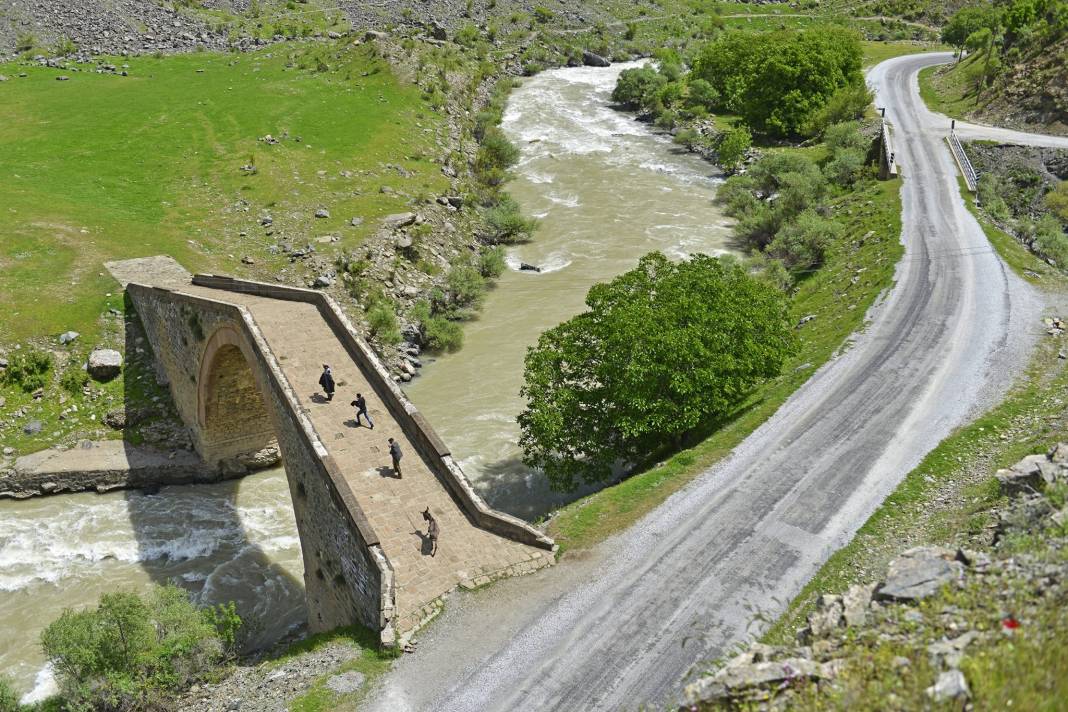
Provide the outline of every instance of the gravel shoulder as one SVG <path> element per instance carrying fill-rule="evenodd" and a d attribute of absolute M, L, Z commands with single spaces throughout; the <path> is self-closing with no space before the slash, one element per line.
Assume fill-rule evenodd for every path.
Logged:
<path fill-rule="evenodd" d="M 702 661 L 720 656 L 758 631 L 754 615 L 775 616 L 835 549 L 845 543 L 907 472 L 954 428 L 997 402 L 1023 367 L 1037 335 L 1042 299 L 1003 264 L 960 199 L 955 170 L 942 142 L 949 125 L 926 110 L 918 96 L 916 74 L 922 66 L 943 60 L 937 54 L 894 59 L 877 66 L 869 76 L 895 127 L 899 160 L 906 175 L 902 191 L 905 257 L 898 266 L 896 286 L 869 315 L 871 323 L 845 355 L 827 365 L 725 461 L 710 469 L 627 532 L 607 542 L 578 565 L 563 564 L 532 589 L 502 589 L 493 606 L 461 607 L 440 621 L 414 654 L 397 666 L 379 688 L 376 710 L 621 709 L 673 700 Z M 474 638 L 471 631 L 496 631 Z"/>

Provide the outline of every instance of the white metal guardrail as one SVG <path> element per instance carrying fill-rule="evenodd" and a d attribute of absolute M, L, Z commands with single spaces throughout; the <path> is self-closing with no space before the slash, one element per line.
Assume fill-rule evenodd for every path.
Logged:
<path fill-rule="evenodd" d="M 951 131 L 947 139 L 952 154 L 970 192 L 975 193 L 977 189 L 978 176 L 955 132 Z"/>

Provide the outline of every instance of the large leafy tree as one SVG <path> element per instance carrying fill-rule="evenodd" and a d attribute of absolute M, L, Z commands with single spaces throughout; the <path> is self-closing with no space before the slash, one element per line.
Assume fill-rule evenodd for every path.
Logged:
<path fill-rule="evenodd" d="M 730 413 L 759 381 L 776 375 L 796 344 L 788 323 L 786 298 L 780 291 L 749 276 L 736 262 L 699 255 L 675 264 L 656 251 L 643 257 L 636 268 L 590 290 L 585 301 L 589 310 L 544 333 L 526 356 L 524 395 L 528 405 L 519 418 L 526 464 L 543 470 L 555 489 L 571 490 L 581 482 L 604 481 L 612 476 L 614 466 L 636 464 L 665 446 L 678 445 L 686 433 L 707 422 Z"/>
<path fill-rule="evenodd" d="M 754 130 L 774 135 L 791 136 L 801 134 L 812 115 L 824 107 L 833 95 L 847 87 L 863 88 L 864 82 L 861 70 L 862 53 L 857 33 L 845 28 L 830 25 L 797 31 L 781 31 L 763 34 L 731 33 L 706 46 L 694 63 L 693 76 L 709 82 L 722 99 L 722 108 L 739 113 Z"/>

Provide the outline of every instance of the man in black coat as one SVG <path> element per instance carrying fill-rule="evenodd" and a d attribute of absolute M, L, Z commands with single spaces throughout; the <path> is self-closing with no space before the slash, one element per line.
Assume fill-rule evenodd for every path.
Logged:
<path fill-rule="evenodd" d="M 332 400 L 335 389 L 335 384 L 331 369 L 328 364 L 323 364 L 323 372 L 320 377 L 319 384 L 323 389 L 326 394 L 326 397 L 328 401 Z"/>

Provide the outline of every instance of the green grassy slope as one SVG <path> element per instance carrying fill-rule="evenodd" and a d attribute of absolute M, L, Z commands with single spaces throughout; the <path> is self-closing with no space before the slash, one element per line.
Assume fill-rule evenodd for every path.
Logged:
<path fill-rule="evenodd" d="M 350 244 L 360 240 L 378 216 L 404 208 L 404 196 L 380 194 L 382 184 L 419 193 L 443 188 L 446 181 L 430 158 L 438 155 L 433 135 L 441 120 L 425 111 L 417 88 L 400 83 L 369 46 L 288 45 L 245 55 L 206 54 L 128 59 L 130 77 L 82 72 L 56 82 L 57 70 L 0 64 L 0 72 L 16 78 L 4 84 L 0 112 L 0 192 L 5 198 L 0 217 L 0 311 L 0 343 L 55 333 L 74 327 L 90 338 L 106 306 L 120 306 L 116 285 L 101 265 L 105 261 L 167 252 L 191 269 L 241 270 L 240 255 L 251 254 L 268 267 L 282 265 L 280 256 L 270 260 L 258 218 L 263 210 L 273 214 L 275 231 L 293 240 L 334 233 Z M 281 136 L 291 137 L 275 146 L 256 140 L 266 134 Z M 316 220 L 311 216 L 319 204 L 329 208 L 332 218 Z M 403 166 L 413 177 L 382 168 L 384 161 Z M 367 219 L 359 230 L 346 226 L 353 215 Z M 258 168 L 254 176 L 240 170 L 251 161 Z"/>

